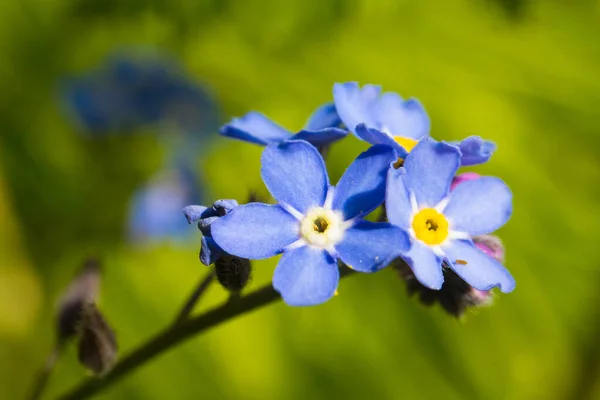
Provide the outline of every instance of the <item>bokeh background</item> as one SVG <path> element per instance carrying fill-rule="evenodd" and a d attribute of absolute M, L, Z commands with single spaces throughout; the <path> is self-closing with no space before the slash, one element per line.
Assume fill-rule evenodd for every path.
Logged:
<path fill-rule="evenodd" d="M 419 98 L 429 111 L 434 138 L 452 140 L 475 134 L 494 140 L 500 148 L 489 163 L 471 170 L 501 176 L 514 190 L 515 216 L 499 233 L 507 247 L 507 266 L 518 280 L 515 293 L 495 296 L 495 304 L 456 320 L 437 307 L 428 308 L 406 295 L 404 284 L 391 269 L 343 280 L 337 298 L 319 307 L 296 309 L 279 303 L 231 321 L 164 354 L 98 396 L 104 399 L 363 399 L 600 399 L 600 266 L 598 260 L 600 173 L 600 0 L 429 0 L 194 0 L 25 0 L 0 3 L 0 399 L 23 399 L 53 343 L 53 313 L 61 292 L 87 256 L 99 257 L 104 267 L 101 307 L 117 333 L 122 355 L 163 328 L 206 270 L 197 257 L 201 234 L 179 214 L 180 203 L 229 198 L 245 199 L 249 191 L 266 194 L 259 175 L 260 147 L 226 140 L 217 135 L 218 124 L 255 108 L 293 130 L 300 128 L 314 107 L 331 98 L 332 83 L 355 80 Z M 47 392 L 51 399 L 88 375 L 76 362 L 76 350 L 70 346 L 58 364 Z M 333 148 L 328 161 L 333 181 L 365 145 L 350 137 Z M 269 282 L 275 261 L 257 262 L 250 291 Z M 225 291 L 214 285 L 199 309 L 206 309 L 226 299 Z M 122 100 L 128 84 L 143 90 Z M 74 107 L 88 116 L 76 118 Z"/>

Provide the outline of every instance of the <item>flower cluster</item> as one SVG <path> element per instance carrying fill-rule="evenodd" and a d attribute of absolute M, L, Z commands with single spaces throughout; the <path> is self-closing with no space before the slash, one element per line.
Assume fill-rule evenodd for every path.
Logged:
<path fill-rule="evenodd" d="M 335 295 L 338 285 L 340 264 L 357 271 L 371 273 L 398 262 L 407 267 L 402 276 L 413 282 L 409 288 L 412 292 L 421 291 L 422 297 L 435 298 L 429 292 L 448 293 L 461 301 L 454 308 L 487 303 L 492 288 L 497 287 L 503 292 L 511 292 L 515 286 L 513 278 L 503 265 L 503 248 L 499 241 L 488 235 L 507 223 L 512 211 L 512 194 L 504 182 L 494 177 L 484 177 L 471 173 L 456 176 L 459 167 L 484 163 L 490 159 L 496 145 L 475 135 L 460 142 L 439 142 L 429 137 L 430 120 L 421 103 L 415 99 L 405 100 L 396 93 L 382 93 L 380 86 L 352 83 L 334 84 L 333 101 L 318 108 L 302 130 L 294 134 L 257 112 L 251 112 L 240 118 L 235 118 L 220 129 L 222 135 L 265 146 L 261 161 L 261 176 L 276 204 L 253 202 L 243 205 L 229 203 L 226 211 L 195 206 L 187 207 L 185 212 L 190 222 L 209 217 L 210 230 L 203 226 L 203 263 L 208 264 L 221 253 L 249 259 L 263 259 L 282 254 L 273 276 L 273 285 L 288 305 L 303 306 L 321 304 Z M 330 183 L 322 150 L 349 134 L 370 144 L 348 167 L 335 186 Z M 385 220 L 375 223 L 365 218 L 379 207 L 384 210 Z"/>

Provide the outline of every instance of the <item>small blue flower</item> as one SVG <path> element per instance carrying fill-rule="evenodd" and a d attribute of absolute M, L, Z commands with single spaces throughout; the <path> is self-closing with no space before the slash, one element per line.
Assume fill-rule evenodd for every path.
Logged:
<path fill-rule="evenodd" d="M 363 220 L 362 217 L 378 207 L 384 201 L 386 172 L 393 157 L 393 150 L 387 146 L 374 146 L 360 155 L 347 169 L 335 188 L 330 185 L 324 161 L 316 148 L 304 141 L 288 141 L 268 145 L 262 155 L 262 178 L 270 192 L 279 204 L 275 205 L 252 203 L 237 207 L 230 213 L 214 222 L 211 227 L 213 238 L 228 253 L 244 258 L 261 259 L 283 253 L 274 274 L 273 285 L 288 305 L 303 306 L 320 304 L 331 298 L 336 290 L 339 278 L 338 259 L 357 271 L 372 272 L 384 267 L 394 258 L 408 249 L 409 243 L 408 235 L 402 230 L 387 223 L 376 223 Z"/>
<path fill-rule="evenodd" d="M 405 100 L 398 94 L 391 92 L 381 93 L 381 87 L 377 85 L 364 85 L 361 89 L 357 82 L 349 82 L 334 84 L 333 93 L 336 109 L 345 126 L 358 137 L 372 144 L 385 144 L 393 147 L 399 159 L 398 168 L 403 160 L 421 138 L 430 136 L 430 120 L 423 106 L 418 100 L 413 98 Z M 496 145 L 477 136 L 470 136 L 461 142 L 452 144 L 461 148 L 461 164 L 466 166 L 483 163 L 490 159 Z"/>
<path fill-rule="evenodd" d="M 228 213 L 238 205 L 237 200 L 228 199 L 216 200 L 213 205 L 209 207 L 194 205 L 187 206 L 182 209 L 188 223 L 198 222 L 198 227 L 203 235 L 201 244 L 200 259 L 203 264 L 208 266 L 214 263 L 224 252 L 216 243 L 212 237 L 211 230 L 211 225 L 214 221 Z"/>
<path fill-rule="evenodd" d="M 405 256 L 417 279 L 426 287 L 437 290 L 442 287 L 443 279 L 442 262 L 446 261 L 461 278 L 476 289 L 487 290 L 498 286 L 503 293 L 513 291 L 516 282 L 502 264 L 476 247 L 471 238 L 475 236 L 490 233 L 503 226 L 510 218 L 512 211 L 512 193 L 503 181 L 494 177 L 486 177 L 462 182 L 449 192 L 451 183 L 460 165 L 460 152 L 457 147 L 444 143 L 439 143 L 428 137 L 421 140 L 407 156 L 403 168 L 389 168 L 386 197 L 386 209 L 388 218 L 391 223 L 410 232 L 412 246 Z"/>
<path fill-rule="evenodd" d="M 191 236 L 188 228 L 178 215 L 179 210 L 187 204 L 201 200 L 201 194 L 198 190 L 198 181 L 194 171 L 183 166 L 178 166 L 159 171 L 147 184 L 136 191 L 132 197 L 128 219 L 129 238 L 135 242 L 144 243 L 175 239 L 176 240 L 186 239 Z"/>
<path fill-rule="evenodd" d="M 333 103 L 327 103 L 316 109 L 307 122 L 304 129 L 295 134 L 280 126 L 262 114 L 254 111 L 248 113 L 242 117 L 232 119 L 232 121 L 221 128 L 220 133 L 225 136 L 241 140 L 260 145 L 267 145 L 273 143 L 278 143 L 288 140 L 305 140 L 317 147 L 321 147 L 332 143 L 345 137 L 349 133 L 345 130 L 340 128 L 341 122 Z"/>

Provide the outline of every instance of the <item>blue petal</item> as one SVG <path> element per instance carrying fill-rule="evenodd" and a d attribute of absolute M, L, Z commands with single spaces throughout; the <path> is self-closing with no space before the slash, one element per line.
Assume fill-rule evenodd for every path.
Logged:
<path fill-rule="evenodd" d="M 479 290 L 489 290 L 494 287 L 500 287 L 501 291 L 507 293 L 513 291 L 516 285 L 514 279 L 505 267 L 497 261 L 477 248 L 469 241 L 456 240 L 451 242 L 451 244 L 443 249 L 453 270 L 466 282 L 470 285 Z M 461 260 L 461 263 L 456 263 L 456 260 Z"/>
<path fill-rule="evenodd" d="M 237 201 L 232 199 L 222 199 L 214 202 L 212 207 L 208 208 L 202 212 L 201 217 L 198 223 L 198 227 L 202 234 L 206 236 L 211 236 L 211 231 L 210 227 L 212 223 L 217 219 L 227 214 L 234 208 L 238 206 Z"/>
<path fill-rule="evenodd" d="M 212 223 L 220 217 L 215 215 L 216 216 L 204 217 L 204 216 L 199 220 L 198 225 L 199 230 L 201 231 L 203 235 L 211 235 L 211 232 L 210 227 Z M 206 210 L 206 211 L 210 210 L 213 214 L 217 212 L 211 208 L 210 208 Z M 203 213 L 208 215 L 208 212 Z"/>
<path fill-rule="evenodd" d="M 204 265 L 208 266 L 214 263 L 218 257 L 219 257 L 223 254 L 223 250 L 218 246 L 212 237 L 207 236 L 203 236 L 201 241 L 200 260 Z"/>
<path fill-rule="evenodd" d="M 466 166 L 480 164 L 487 162 L 491 157 L 497 146 L 493 142 L 484 140 L 478 136 L 470 136 L 458 144 L 457 144 L 462 154 L 461 157 L 461 165 Z"/>
<path fill-rule="evenodd" d="M 348 82 L 343 84 L 339 83 L 334 84 L 333 93 L 334 100 L 337 111 L 343 123 L 351 132 L 356 133 L 355 129 L 357 125 L 363 123 L 372 128 L 381 128 L 376 123 L 371 114 L 370 107 L 376 100 L 381 90 L 380 86 L 370 85 L 364 85 L 361 90 L 357 82 Z"/>
<path fill-rule="evenodd" d="M 273 287 L 281 294 L 283 299 L 288 305 L 297 306 L 309 306 L 323 303 L 334 296 L 339 280 L 339 272 L 336 261 L 325 251 L 308 246 L 304 246 L 293 250 L 286 251 L 281 258 L 275 270 L 273 278 Z"/>
<path fill-rule="evenodd" d="M 274 143 L 289 139 L 291 132 L 278 125 L 261 113 L 252 111 L 242 117 L 233 119 L 230 123 L 225 125 L 220 129 L 220 133 L 225 136 L 234 138 L 261 145 L 266 145 L 270 143 Z"/>
<path fill-rule="evenodd" d="M 372 108 L 372 112 L 376 121 L 380 127 L 384 128 L 393 135 L 418 140 L 423 137 L 429 136 L 430 126 L 430 120 L 422 104 L 416 99 L 412 98 L 405 101 L 397 94 L 392 92 L 388 92 L 381 95 Z"/>
<path fill-rule="evenodd" d="M 413 212 L 408 191 L 405 185 L 404 177 L 407 171 L 403 168 L 396 169 L 394 168 L 389 168 L 388 172 L 385 204 L 387 217 L 390 222 L 395 225 L 408 230 L 410 228 L 412 212 Z"/>
<path fill-rule="evenodd" d="M 217 213 L 218 214 L 222 216 L 223 215 L 229 212 L 234 208 L 238 206 L 238 202 L 236 200 L 232 199 L 221 199 L 214 202 L 213 207 Z"/>
<path fill-rule="evenodd" d="M 442 259 L 435 255 L 429 247 L 418 240 L 413 240 L 410 250 L 406 253 L 404 258 L 405 260 L 411 268 L 415 276 L 420 283 L 430 289 L 435 290 L 441 289 L 444 279 L 442 268 Z"/>
<path fill-rule="evenodd" d="M 437 142 L 429 138 L 421 140 L 408 155 L 405 160 L 404 167 L 408 173 L 404 176 L 406 188 L 415 193 L 416 199 L 420 208 L 436 206 L 448 193 L 452 179 L 455 175 L 457 170 L 460 165 L 460 153 L 456 147 L 445 143 Z"/>
<path fill-rule="evenodd" d="M 361 221 L 345 231 L 343 240 L 335 246 L 341 260 L 352 269 L 362 272 L 374 272 L 385 267 L 391 261 L 407 251 L 410 246 L 410 240 L 407 233 L 403 230 L 388 223 L 378 223 L 367 221 Z"/>
<path fill-rule="evenodd" d="M 330 144 L 343 138 L 347 136 L 348 131 L 338 128 L 327 128 L 319 130 L 303 130 L 299 132 L 290 138 L 290 140 L 304 140 L 310 143 L 316 147 L 321 147 Z"/>
<path fill-rule="evenodd" d="M 262 178 L 269 191 L 277 201 L 291 206 L 301 213 L 306 213 L 310 208 L 323 206 L 329 185 L 329 180 L 323 159 L 316 148 L 304 141 L 288 141 L 280 144 L 275 144 L 267 146 L 263 153 L 261 172 Z"/>
<path fill-rule="evenodd" d="M 197 221 L 201 218 L 202 213 L 207 209 L 207 207 L 195 205 L 190 205 L 183 208 L 183 212 L 187 220 L 190 224 Z"/>
<path fill-rule="evenodd" d="M 373 128 L 369 128 L 364 124 L 359 124 L 356 128 L 356 133 L 358 137 L 374 145 L 379 144 L 386 145 L 393 148 L 396 152 L 398 157 L 404 158 L 407 154 L 406 150 L 397 142 L 393 138 L 392 136 L 386 133 Z"/>
<path fill-rule="evenodd" d="M 299 239 L 299 222 L 279 206 L 260 203 L 250 203 L 246 205 L 238 206 L 225 216 L 217 219 L 211 225 L 211 234 L 216 243 L 225 251 L 230 254 L 249 259 L 261 259 L 270 257 L 282 252 L 284 247 Z"/>
<path fill-rule="evenodd" d="M 316 131 L 327 128 L 334 127 L 339 127 L 342 123 L 342 122 L 338 114 L 334 102 L 328 102 L 318 107 L 309 118 L 304 128 L 305 129 L 311 131 Z"/>
<path fill-rule="evenodd" d="M 348 167 L 335 188 L 332 209 L 343 211 L 344 219 L 347 220 L 359 216 L 367 214 L 376 208 L 383 202 L 385 195 L 387 173 L 390 163 L 395 159 L 393 149 L 388 146 L 380 145 L 372 147 L 358 156 L 354 162 Z"/>
<path fill-rule="evenodd" d="M 225 215 L 238 205 L 237 201 L 232 199 L 222 199 L 214 202 L 212 207 L 207 208 L 201 213 L 200 218 L 198 223 L 198 227 L 204 235 L 210 235 L 210 226 L 213 221 L 222 216 Z"/>
<path fill-rule="evenodd" d="M 443 212 L 449 220 L 451 229 L 462 232 L 466 232 L 472 236 L 490 233 L 503 226 L 509 219 L 512 213 L 512 193 L 506 184 L 498 178 L 492 177 L 481 177 L 481 178 L 469 181 L 465 181 L 455 187 L 449 197 L 449 202 Z"/>

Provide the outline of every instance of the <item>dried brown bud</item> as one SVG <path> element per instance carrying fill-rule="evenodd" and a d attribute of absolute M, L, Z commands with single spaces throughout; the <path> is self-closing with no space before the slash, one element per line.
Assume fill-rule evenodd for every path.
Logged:
<path fill-rule="evenodd" d="M 83 310 L 83 317 L 81 323 L 81 330 L 78 348 L 78 358 L 80 363 L 96 374 L 103 374 L 109 371 L 116 361 L 118 348 L 115 335 L 113 331 L 101 313 L 94 304 L 87 304 Z"/>
<path fill-rule="evenodd" d="M 82 313 L 85 305 L 94 303 L 98 295 L 101 280 L 100 271 L 100 265 L 98 261 L 94 259 L 90 259 L 85 262 L 82 268 L 65 291 L 59 302 L 57 309 L 57 332 L 59 343 L 72 337 L 76 334 L 82 318 Z"/>

